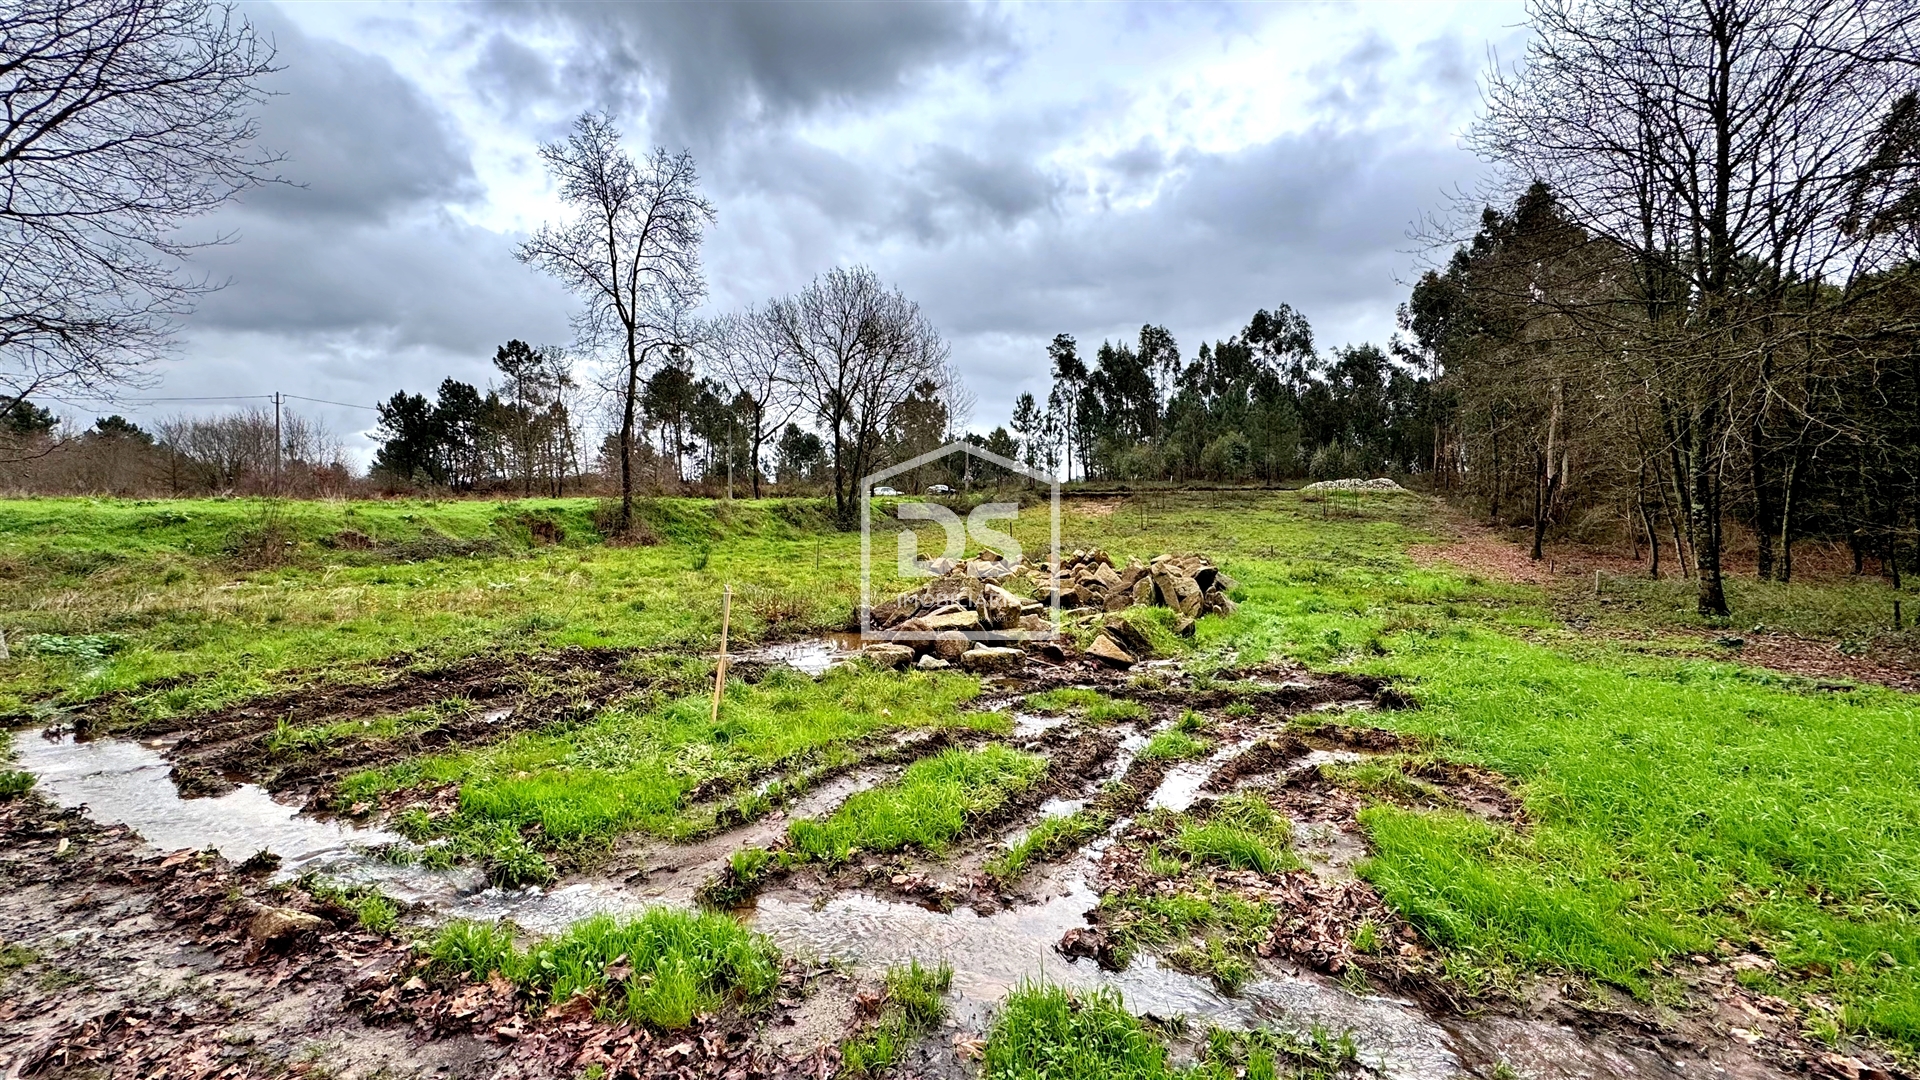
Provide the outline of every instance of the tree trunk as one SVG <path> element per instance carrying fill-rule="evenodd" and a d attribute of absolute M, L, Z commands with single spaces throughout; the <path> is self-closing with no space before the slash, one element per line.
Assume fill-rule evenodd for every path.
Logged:
<path fill-rule="evenodd" d="M 1751 455 L 1751 481 L 1754 499 L 1753 529 L 1756 539 L 1756 577 L 1761 581 L 1771 580 L 1775 573 L 1773 544 L 1774 516 L 1770 498 L 1771 488 L 1765 475 L 1765 455 L 1759 445 L 1761 434 L 1757 420 L 1750 435 Z"/>
<path fill-rule="evenodd" d="M 1783 497 L 1779 519 L 1780 523 L 1780 534 L 1779 538 L 1780 560 L 1776 570 L 1776 580 L 1783 584 L 1790 582 L 1792 570 L 1792 551 L 1791 516 L 1799 472 L 1799 461 L 1797 452 L 1789 462 L 1783 488 Z"/>
<path fill-rule="evenodd" d="M 632 527 L 632 482 L 631 469 L 634 446 L 634 429 L 636 402 L 638 394 L 638 362 L 631 338 L 628 345 L 628 368 L 624 395 L 620 445 L 621 505 L 618 524 L 621 535 L 630 534 Z"/>
<path fill-rule="evenodd" d="M 1698 446 L 1693 456 L 1695 467 L 1691 480 L 1692 503 L 1689 508 L 1689 524 L 1693 542 L 1697 587 L 1697 612 L 1704 617 L 1724 617 L 1729 614 L 1721 574 L 1717 500 L 1718 492 L 1712 471 L 1698 466 L 1708 455 L 1708 446 Z"/>
<path fill-rule="evenodd" d="M 1536 451 L 1536 470 L 1533 513 L 1533 540 L 1530 558 L 1534 561 L 1538 561 L 1544 556 L 1542 551 L 1545 526 L 1545 492 L 1551 482 L 1548 476 L 1551 467 L 1546 458 Z"/>

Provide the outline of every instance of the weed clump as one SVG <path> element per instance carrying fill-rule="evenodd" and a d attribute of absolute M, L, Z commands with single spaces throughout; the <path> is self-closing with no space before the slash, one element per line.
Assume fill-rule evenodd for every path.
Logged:
<path fill-rule="evenodd" d="M 734 852 L 720 873 L 700 887 L 697 897 L 701 903 L 718 908 L 736 907 L 752 898 L 758 891 L 767 874 L 775 865 L 776 857 L 771 851 L 761 847 L 746 847 Z"/>
<path fill-rule="evenodd" d="M 1290 826 L 1286 819 L 1276 814 L 1259 794 L 1249 792 L 1221 799 L 1205 824 L 1193 823 L 1185 825 L 1175 839 L 1175 845 L 1198 863 L 1219 864 L 1235 870 L 1256 870 L 1264 875 L 1300 866 L 1298 858 L 1289 850 Z"/>
<path fill-rule="evenodd" d="M 982 1077 L 989 1080 L 1171 1080 L 1165 1045 L 1126 1010 L 1117 991 L 1099 988 L 1082 997 L 1052 984 L 1024 984 L 1009 994 L 991 1031 L 983 1058 Z"/>
<path fill-rule="evenodd" d="M 1096 722 L 1134 721 L 1144 718 L 1147 714 L 1146 708 L 1138 702 L 1115 699 L 1099 691 L 1086 688 L 1066 687 L 1028 695 L 1025 700 L 1026 707 L 1034 712 L 1046 715 L 1056 715 L 1077 709 L 1084 710 L 1088 718 Z"/>
<path fill-rule="evenodd" d="M 31 790 L 38 780 L 32 773 L 16 770 L 0 770 L 0 800 L 9 800 L 21 797 Z"/>
<path fill-rule="evenodd" d="M 1140 751 L 1138 757 L 1142 760 L 1183 760 L 1201 757 L 1210 749 L 1210 744 L 1178 728 L 1174 728 L 1156 734 Z"/>
<path fill-rule="evenodd" d="M 1070 814 L 1046 817 L 1017 842 L 986 861 L 982 870 L 995 884 L 1003 888 L 1015 881 L 1035 859 L 1049 859 L 1082 846 L 1099 836 L 1111 821 L 1107 815 L 1083 809 Z"/>
<path fill-rule="evenodd" d="M 481 980 L 496 972 L 541 999 L 558 1002 L 582 993 L 594 1000 L 597 1015 L 622 1018 L 664 1031 L 687 1027 L 696 1015 L 713 1012 L 729 1002 L 747 1012 L 767 1001 L 779 980 L 779 955 L 770 942 L 725 915 L 658 908 L 628 920 L 600 914 L 574 924 L 564 934 L 521 949 L 514 944 L 510 931 L 498 925 L 458 921 L 445 925 L 428 946 L 428 954 L 443 967 Z"/>
<path fill-rule="evenodd" d="M 299 886 L 317 900 L 352 915 L 359 926 L 374 933 L 386 934 L 396 930 L 401 910 L 399 904 L 372 887 L 364 885 L 341 885 L 310 874 L 300 879 Z"/>
<path fill-rule="evenodd" d="M 881 1002 L 878 1020 L 871 1028 L 841 1045 L 843 1075 L 871 1077 L 894 1067 L 914 1040 L 937 1025 L 945 1011 L 944 995 L 951 984 L 952 967 L 944 963 L 934 967 L 923 967 L 917 959 L 904 966 L 894 966 L 885 975 L 885 994 Z"/>

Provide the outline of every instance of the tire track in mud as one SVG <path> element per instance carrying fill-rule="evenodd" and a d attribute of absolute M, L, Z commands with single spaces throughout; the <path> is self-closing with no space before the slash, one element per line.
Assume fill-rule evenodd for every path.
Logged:
<path fill-rule="evenodd" d="M 483 746 L 524 730 L 587 717 L 613 700 L 649 684 L 620 670 L 637 654 L 623 650 L 570 647 L 549 653 L 521 656 L 487 654 L 424 670 L 405 670 L 380 683 L 365 685 L 327 684 L 266 695 L 207 712 L 146 720 L 124 733 L 153 743 L 173 762 L 175 784 L 184 796 L 220 795 L 247 781 L 276 793 L 290 792 L 307 798 L 311 810 L 339 779 L 354 771 L 449 746 Z M 374 720 L 432 708 L 459 698 L 468 707 L 435 717 L 430 723 L 383 738 L 338 737 L 317 746 L 277 752 L 270 741 L 278 728 L 297 732 L 333 723 Z"/>

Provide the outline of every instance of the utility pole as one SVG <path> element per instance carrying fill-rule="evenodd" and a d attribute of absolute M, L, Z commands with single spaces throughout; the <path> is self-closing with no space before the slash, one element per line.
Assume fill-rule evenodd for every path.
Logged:
<path fill-rule="evenodd" d="M 282 464 L 281 460 L 282 448 L 281 414 L 283 395 L 277 391 L 272 395 L 275 411 L 274 428 L 273 475 L 272 491 L 276 496 L 280 493 Z"/>

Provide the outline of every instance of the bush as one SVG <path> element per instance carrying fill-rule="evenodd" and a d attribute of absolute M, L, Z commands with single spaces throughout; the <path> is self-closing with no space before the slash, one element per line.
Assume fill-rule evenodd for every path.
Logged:
<path fill-rule="evenodd" d="M 1242 480 L 1251 474 L 1254 461 L 1253 449 L 1245 436 L 1236 430 L 1213 439 L 1201 451 L 1200 464 L 1203 473 L 1212 478 L 1228 480 Z"/>

